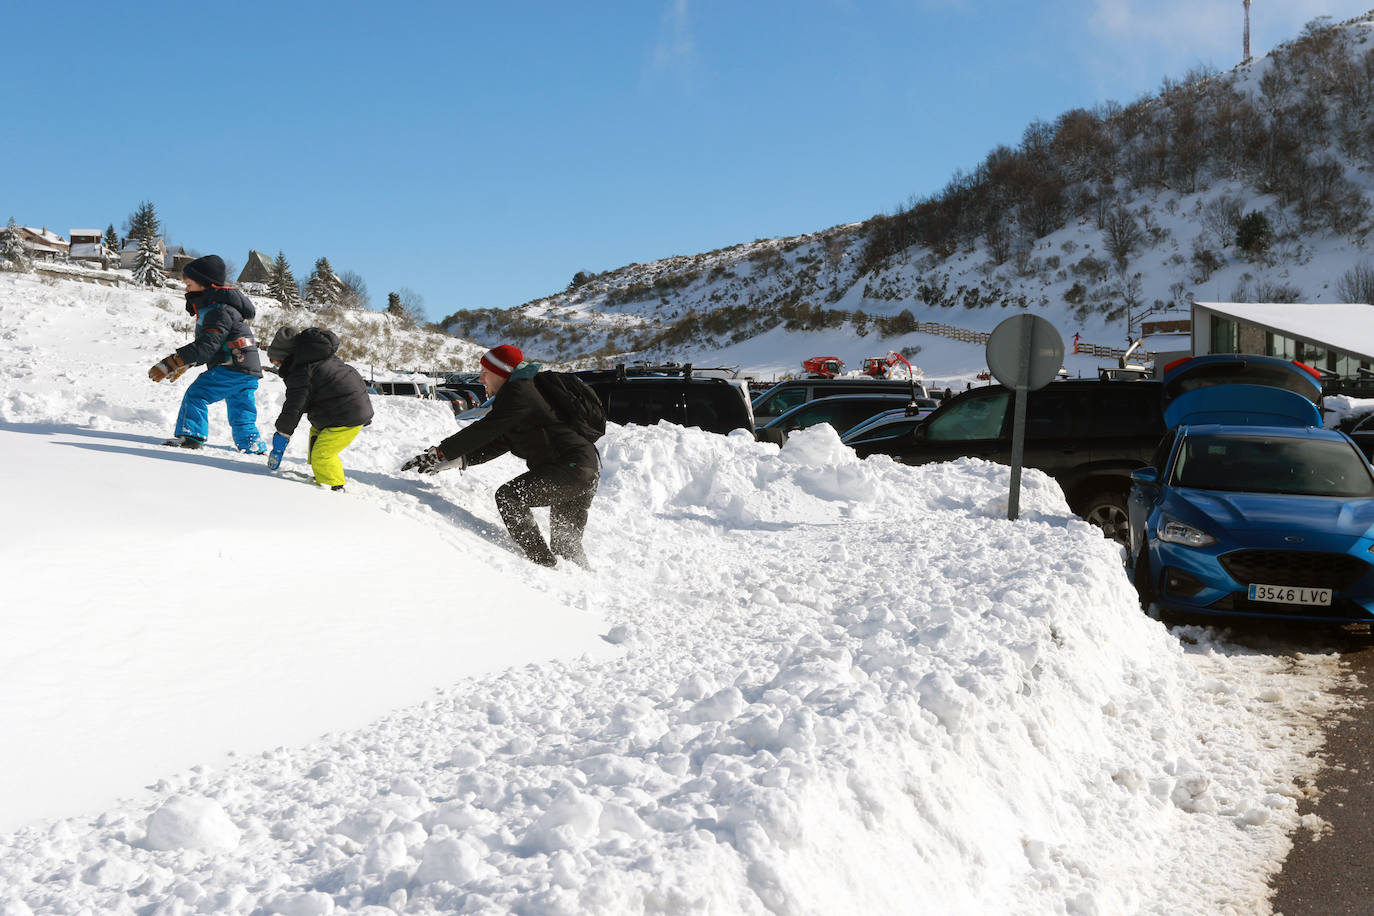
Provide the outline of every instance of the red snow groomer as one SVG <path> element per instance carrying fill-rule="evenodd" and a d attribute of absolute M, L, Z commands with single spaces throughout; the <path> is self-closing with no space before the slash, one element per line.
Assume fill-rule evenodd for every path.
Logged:
<path fill-rule="evenodd" d="M 877 378 L 910 378 L 914 376 L 912 366 L 906 358 L 896 351 L 890 351 L 886 356 L 866 358 L 862 370 L 863 374 Z"/>
<path fill-rule="evenodd" d="M 839 358 L 831 356 L 818 356 L 809 358 L 803 361 L 802 366 L 808 377 L 817 378 L 834 378 L 839 375 L 843 368 L 843 362 Z"/>

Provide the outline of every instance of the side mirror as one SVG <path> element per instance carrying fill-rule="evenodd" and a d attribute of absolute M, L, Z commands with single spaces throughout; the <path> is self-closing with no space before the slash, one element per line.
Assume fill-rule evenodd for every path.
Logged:
<path fill-rule="evenodd" d="M 914 428 L 911 434 L 912 440 L 918 442 L 925 441 L 928 437 L 928 432 L 926 424 L 922 423 Z"/>
<path fill-rule="evenodd" d="M 1151 486 L 1158 486 L 1158 472 L 1156 468 L 1152 467 L 1143 467 L 1131 471 L 1131 478 L 1134 483 Z"/>

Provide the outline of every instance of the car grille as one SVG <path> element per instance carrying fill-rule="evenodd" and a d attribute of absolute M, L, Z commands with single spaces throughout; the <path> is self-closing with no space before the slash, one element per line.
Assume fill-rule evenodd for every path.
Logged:
<path fill-rule="evenodd" d="M 1282 586 L 1325 588 L 1341 591 L 1352 586 L 1371 570 L 1370 565 L 1355 556 L 1306 551 L 1266 550 L 1242 550 L 1226 554 L 1218 558 L 1224 569 L 1238 582 L 1244 585 L 1258 583 Z"/>

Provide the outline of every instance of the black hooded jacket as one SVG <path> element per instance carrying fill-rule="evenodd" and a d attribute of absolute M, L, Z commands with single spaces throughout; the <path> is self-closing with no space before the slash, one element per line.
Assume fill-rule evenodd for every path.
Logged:
<path fill-rule="evenodd" d="M 209 367 L 221 366 L 261 378 L 262 371 L 257 342 L 247 322 L 256 316 L 256 310 L 250 299 L 236 289 L 224 287 L 213 287 L 186 296 L 186 311 L 196 317 L 196 335 L 194 341 L 176 350 L 176 355 L 189 365 L 205 364 Z"/>
<path fill-rule="evenodd" d="M 487 414 L 441 442 L 439 447 L 445 459 L 452 460 L 463 457 L 469 465 L 484 462 L 509 452 L 525 460 L 532 471 L 555 466 L 574 467 L 591 477 L 599 475 L 599 457 L 595 446 L 579 435 L 568 425 L 560 420 L 536 387 L 532 377 L 538 370 L 538 364 L 522 364 L 500 388 Z"/>
<path fill-rule="evenodd" d="M 303 329 L 296 337 L 293 352 L 282 362 L 279 372 L 285 383 L 286 393 L 283 407 L 275 425 L 276 431 L 288 437 L 293 434 L 303 414 L 308 414 L 311 426 L 317 429 L 368 425 L 373 417 L 373 407 L 361 375 L 335 355 L 339 345 L 339 339 L 331 330 L 315 327 Z"/>

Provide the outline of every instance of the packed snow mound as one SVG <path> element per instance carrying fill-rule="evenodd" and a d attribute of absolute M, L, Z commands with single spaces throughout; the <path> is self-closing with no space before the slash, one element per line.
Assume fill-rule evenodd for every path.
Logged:
<path fill-rule="evenodd" d="M 275 521 L 306 543 L 333 528 L 369 536 L 354 512 L 406 519 L 415 537 L 444 545 L 464 575 L 521 584 L 572 615 L 604 620 L 608 654 L 577 653 L 454 676 L 420 699 L 321 738 L 302 720 L 300 739 L 267 748 L 245 741 L 228 760 L 148 775 L 149 795 L 108 802 L 93 816 L 39 818 L 0 838 L 0 912 L 365 913 L 832 913 L 836 912 L 1075 913 L 1263 912 L 1310 776 L 1338 662 L 1328 654 L 1276 657 L 1229 646 L 1210 630 L 1192 629 L 1188 645 L 1140 613 L 1117 547 L 1070 513 L 1054 480 L 1028 471 L 1019 521 L 1006 520 L 1008 468 L 972 459 L 913 469 L 884 459 L 856 460 L 828 428 L 803 431 L 781 447 L 674 427 L 612 427 L 601 442 L 602 480 L 585 541 L 594 570 L 534 568 L 510 551 L 490 494 L 524 466 L 513 458 L 427 478 L 397 472 L 400 461 L 454 429 L 445 407 L 377 397 L 378 419 L 348 451 L 350 518 L 305 509 Z M 130 293 L 95 342 L 78 321 L 31 330 L 24 282 L 0 280 L 0 401 L 14 436 L 39 442 L 103 427 L 126 437 L 162 434 L 177 393 L 138 378 L 174 334 L 131 353 L 128 342 L 159 319 L 156 305 Z M 386 617 L 386 601 L 350 589 L 330 592 L 340 617 Z M 245 480 L 250 459 L 213 448 L 177 460 Z M 0 454 L 12 487 L 50 487 L 43 465 Z M 77 585 L 32 555 L 51 607 L 62 608 Z M 350 557 L 372 580 L 398 585 L 420 567 Z M 364 642 L 338 676 L 365 680 L 386 655 Z M 419 611 L 441 619 L 465 605 L 461 590 L 446 590 Z M 51 672 L 71 663 L 56 640 L 38 650 Z M 254 479 L 314 498 L 336 496 L 257 473 Z M 280 395 L 269 378 L 258 401 L 266 424 Z M 34 791 L 59 807 L 63 786 L 33 781 Z M 135 654 L 142 638 L 134 627 L 110 649 Z M 136 539 L 146 520 L 110 513 Z M 108 408 L 89 408 L 83 390 L 102 390 Z M 112 496 L 94 486 L 84 493 L 97 510 Z M 212 435 L 226 442 L 223 414 L 212 414 Z M 50 686 L 37 669 L 26 696 Z M 218 625 L 206 619 L 199 637 L 213 642 Z M 499 594 L 477 603 L 500 615 Z M 40 636 L 47 617 L 28 615 Z"/>

